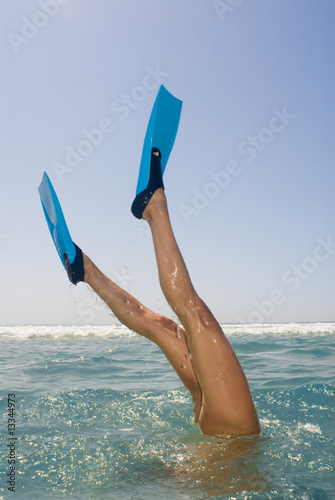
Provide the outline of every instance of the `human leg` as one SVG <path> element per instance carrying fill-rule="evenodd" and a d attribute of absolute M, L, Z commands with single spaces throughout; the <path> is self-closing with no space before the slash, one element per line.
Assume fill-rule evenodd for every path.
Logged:
<path fill-rule="evenodd" d="M 241 366 L 228 340 L 211 312 L 197 294 L 191 282 L 190 277 L 174 236 L 169 217 L 165 195 L 163 189 L 158 189 L 152 197 L 143 214 L 143 218 L 147 220 L 151 229 L 157 262 L 161 287 L 166 298 L 180 320 L 185 330 L 192 358 L 194 369 L 198 379 L 202 394 L 202 403 L 199 420 L 201 430 L 206 434 L 224 437 L 228 437 L 240 434 L 258 434 L 260 430 L 257 417 L 247 381 Z"/>
<path fill-rule="evenodd" d="M 85 273 L 84 280 L 94 290 L 113 312 L 120 322 L 130 329 L 154 342 L 162 351 L 184 384 L 191 394 L 194 405 L 195 420 L 197 421 L 201 404 L 201 390 L 194 370 L 186 335 L 184 329 L 180 327 L 172 320 L 162 315 L 156 313 L 147 308 L 127 292 L 103 274 L 93 262 L 84 253 L 83 256 Z"/>

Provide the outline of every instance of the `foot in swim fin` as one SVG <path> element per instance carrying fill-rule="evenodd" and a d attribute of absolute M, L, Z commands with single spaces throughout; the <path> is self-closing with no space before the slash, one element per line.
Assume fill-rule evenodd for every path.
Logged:
<path fill-rule="evenodd" d="M 64 254 L 64 266 L 68 276 L 69 280 L 75 285 L 79 282 L 84 281 L 85 271 L 84 267 L 83 254 L 81 249 L 74 243 L 76 251 L 76 255 L 74 260 L 71 264 L 69 257 L 67 253 Z"/>
<path fill-rule="evenodd" d="M 161 84 L 150 117 L 145 136 L 136 191 L 136 196 L 131 209 L 134 216 L 141 219 L 144 210 L 151 198 L 154 191 L 160 187 L 164 188 L 162 179 L 166 166 L 168 160 L 174 144 L 178 128 L 182 105 L 182 101 L 176 98 Z"/>
<path fill-rule="evenodd" d="M 40 196 L 45 217 L 54 243 L 58 254 L 71 282 L 74 284 L 84 280 L 85 270 L 84 271 L 83 255 L 81 249 L 73 242 L 69 232 L 67 226 L 60 203 L 48 175 L 44 173 L 39 189 Z"/>
<path fill-rule="evenodd" d="M 133 214 L 136 218 L 141 219 L 144 211 L 146 207 L 153 195 L 156 190 L 160 188 L 164 188 L 162 176 L 161 161 L 161 154 L 158 148 L 152 148 L 151 157 L 150 169 L 150 173 L 148 185 L 143 191 L 136 195 L 132 205 L 131 210 Z"/>

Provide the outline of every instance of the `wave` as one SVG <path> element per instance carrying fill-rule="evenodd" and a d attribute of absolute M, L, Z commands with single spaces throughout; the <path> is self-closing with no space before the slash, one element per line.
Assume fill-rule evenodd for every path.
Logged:
<path fill-rule="evenodd" d="M 112 324 L 108 325 L 84 325 L 80 326 L 76 325 L 4 325 L 0 326 L 0 340 L 48 340 L 52 341 L 63 340 L 73 341 L 80 340 L 87 340 L 117 338 L 129 338 L 136 337 L 138 334 L 119 324 Z M 297 336 L 322 335 L 335 335 L 335 323 L 324 323 L 321 322 L 317 323 L 258 324 L 220 324 L 228 337 L 255 336 L 280 336 L 284 335 Z"/>
<path fill-rule="evenodd" d="M 138 335 L 122 325 L 113 325 L 87 325 L 83 326 L 71 325 L 26 325 L 4 326 L 0 326 L 0 340 L 48 340 L 52 341 L 63 340 L 75 341 L 78 340 L 94 340 L 114 338 L 129 338 Z"/>
<path fill-rule="evenodd" d="M 294 335 L 308 335 L 312 334 L 325 335 L 335 335 L 335 323 L 321 322 L 315 323 L 277 323 L 247 324 L 235 325 L 233 324 L 221 325 L 227 336 L 242 335 L 244 334 L 249 335 Z"/>

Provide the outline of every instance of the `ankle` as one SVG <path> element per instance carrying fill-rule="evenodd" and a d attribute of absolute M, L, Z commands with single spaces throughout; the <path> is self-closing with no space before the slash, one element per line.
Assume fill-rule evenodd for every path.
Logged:
<path fill-rule="evenodd" d="M 87 255 L 83 253 L 84 269 L 85 274 L 84 275 L 84 281 L 87 282 L 89 278 L 89 275 L 92 274 L 94 266 L 93 262 L 91 260 Z"/>
<path fill-rule="evenodd" d="M 163 188 L 158 188 L 155 192 L 149 202 L 143 213 L 143 219 L 148 221 L 158 214 L 163 212 L 161 211 L 167 211 L 167 204 L 165 195 L 164 190 Z"/>

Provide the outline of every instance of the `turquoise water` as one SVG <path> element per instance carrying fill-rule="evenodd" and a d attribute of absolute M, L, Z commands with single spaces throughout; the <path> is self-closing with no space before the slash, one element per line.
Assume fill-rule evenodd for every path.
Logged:
<path fill-rule="evenodd" d="M 167 499 L 335 499 L 334 450 L 335 424 L 335 324 L 304 324 L 300 325 L 223 325 L 224 329 L 239 358 L 248 378 L 262 426 L 262 436 L 223 441 L 203 436 L 193 422 L 190 396 L 156 346 L 120 326 L 67 327 L 63 326 L 0 326 L 1 432 L 0 455 L 1 471 L 0 498 L 31 499 Z M 9 471 L 9 446 L 7 405 L 9 393 L 15 393 L 15 494 L 7 490 L 6 475 Z"/>

